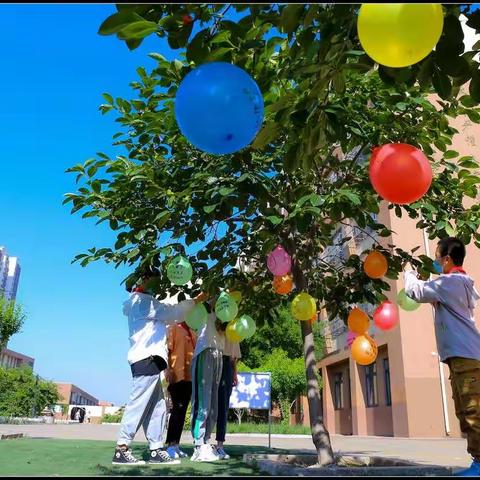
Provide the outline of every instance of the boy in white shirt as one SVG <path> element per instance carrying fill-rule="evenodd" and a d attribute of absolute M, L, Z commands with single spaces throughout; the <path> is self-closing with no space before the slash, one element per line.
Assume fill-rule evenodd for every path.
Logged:
<path fill-rule="evenodd" d="M 176 305 L 163 304 L 156 299 L 153 291 L 149 290 L 149 283 L 160 275 L 157 269 L 149 268 L 143 272 L 140 287 L 134 289 L 128 300 L 124 302 L 123 313 L 128 316 L 130 347 L 127 358 L 132 371 L 133 383 L 131 394 L 124 412 L 112 464 L 117 465 L 138 465 L 146 463 L 134 457 L 129 449 L 130 444 L 140 427 L 143 426 L 150 450 L 149 464 L 177 464 L 180 460 L 172 459 L 163 448 L 163 436 L 166 417 L 166 406 L 161 381 L 161 372 L 167 367 L 168 355 L 166 332 L 166 325 L 183 321 L 185 316 L 195 304 L 204 300 L 206 295 L 202 294 L 193 300 L 186 300 Z"/>
<path fill-rule="evenodd" d="M 210 437 L 217 420 L 218 410 L 218 392 L 222 371 L 222 359 L 225 340 L 224 334 L 227 324 L 217 319 L 211 304 L 205 303 L 209 313 L 207 321 L 200 332 L 197 341 L 192 362 L 192 398 L 191 431 L 195 447 L 191 461 L 207 462 L 220 460 L 213 447 L 209 443 Z"/>

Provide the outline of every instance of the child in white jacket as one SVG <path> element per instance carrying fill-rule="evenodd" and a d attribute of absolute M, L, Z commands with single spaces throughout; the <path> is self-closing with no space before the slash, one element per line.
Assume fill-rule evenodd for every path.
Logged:
<path fill-rule="evenodd" d="M 133 384 L 129 401 L 124 412 L 112 464 L 118 465 L 141 464 L 146 463 L 134 457 L 128 448 L 138 430 L 142 425 L 149 444 L 150 453 L 149 464 L 175 464 L 180 462 L 171 458 L 163 447 L 163 435 L 166 416 L 166 406 L 161 381 L 161 372 L 167 368 L 168 358 L 166 331 L 166 324 L 183 322 L 185 316 L 194 305 L 204 300 L 204 294 L 199 295 L 196 299 L 183 301 L 176 305 L 169 305 L 159 302 L 151 292 L 146 291 L 149 282 L 160 274 L 156 269 L 149 269 L 143 274 L 141 287 L 134 289 L 129 298 L 124 304 L 123 313 L 128 317 L 130 344 L 128 358 L 133 378 Z"/>

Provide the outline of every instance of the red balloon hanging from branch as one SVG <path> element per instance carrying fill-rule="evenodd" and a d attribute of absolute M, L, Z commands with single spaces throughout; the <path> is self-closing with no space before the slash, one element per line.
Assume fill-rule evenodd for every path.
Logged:
<path fill-rule="evenodd" d="M 390 301 L 383 301 L 375 311 L 373 315 L 373 319 L 375 324 L 379 329 L 384 330 L 389 330 L 395 327 L 399 322 L 399 312 L 397 306 Z"/>
<path fill-rule="evenodd" d="M 432 171 L 429 160 L 422 151 L 408 144 L 397 143 L 387 144 L 373 149 L 370 164 L 369 172 L 371 184 L 381 198 L 395 204 L 410 204 L 420 199 L 429 190 L 432 180 Z"/>

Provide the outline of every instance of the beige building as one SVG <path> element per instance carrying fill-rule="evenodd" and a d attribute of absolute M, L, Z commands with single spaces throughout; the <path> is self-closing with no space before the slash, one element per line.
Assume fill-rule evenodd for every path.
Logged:
<path fill-rule="evenodd" d="M 460 437 L 461 433 L 455 413 L 447 366 L 439 362 L 435 338 L 432 306 L 424 304 L 414 312 L 406 312 L 400 309 L 400 325 L 388 332 L 374 329 L 370 331 L 379 347 L 376 363 L 366 367 L 357 365 L 351 357 L 349 348 L 346 342 L 347 332 L 342 322 L 329 324 L 325 333 L 327 339 L 324 358 L 319 362 L 319 369 L 323 379 L 322 403 L 325 422 L 330 433 L 350 435 L 371 435 L 409 437 L 428 437 L 439 438 L 447 436 Z M 433 258 L 437 242 L 428 240 L 424 232 L 415 226 L 416 222 L 407 217 L 398 218 L 383 204 L 378 220 L 397 233 L 393 238 L 380 239 L 385 245 L 394 243 L 406 251 L 421 246 L 416 255 L 425 254 Z M 476 154 L 476 143 L 480 135 L 480 126 L 472 123 L 468 118 L 457 118 L 451 123 L 459 132 L 455 137 L 451 149 L 460 152 L 460 156 Z M 466 269 L 480 287 L 480 251 L 472 244 L 467 247 Z M 397 281 L 389 281 L 391 288 L 389 299 L 395 301 L 398 292 L 404 287 L 402 275 Z M 350 253 L 364 251 L 368 246 L 368 237 L 348 247 Z M 480 326 L 480 305 L 476 312 L 477 327 Z M 304 423 L 308 423 L 308 418 L 303 418 Z M 307 416 L 308 407 L 304 411 Z"/>
<path fill-rule="evenodd" d="M 35 362 L 34 358 L 28 356 L 18 352 L 5 348 L 0 352 L 0 366 L 7 368 L 14 368 L 19 367 L 23 365 L 29 365 L 33 370 L 34 362 Z"/>

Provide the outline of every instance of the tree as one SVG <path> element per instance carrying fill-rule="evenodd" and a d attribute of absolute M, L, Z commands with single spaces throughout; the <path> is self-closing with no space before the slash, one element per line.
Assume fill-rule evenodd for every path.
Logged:
<path fill-rule="evenodd" d="M 59 397 L 56 385 L 52 382 L 41 379 L 37 379 L 33 372 L 32 368 L 28 366 L 24 366 L 16 368 L 0 368 L 0 416 L 29 416 L 32 411 L 41 412 L 46 406 L 51 407 L 58 401 Z"/>
<path fill-rule="evenodd" d="M 256 330 L 255 335 L 241 342 L 242 362 L 250 368 L 258 368 L 265 363 L 266 358 L 275 349 L 281 349 L 289 359 L 296 359 L 302 356 L 302 350 L 301 327 L 299 322 L 293 318 L 288 307 L 278 307 L 278 314 L 275 318 L 267 317 L 264 324 Z M 323 341 L 320 326 L 317 322 L 313 327 L 315 342 L 315 350 L 320 356 L 323 351 Z"/>
<path fill-rule="evenodd" d="M 26 316 L 26 314 L 21 305 L 15 302 L 15 300 L 9 300 L 0 291 L 0 352 L 5 348 L 11 336 L 19 332 L 24 323 Z"/>
<path fill-rule="evenodd" d="M 204 289 L 214 294 L 221 287 L 240 288 L 245 299 L 243 309 L 259 321 L 278 316 L 279 297 L 271 289 L 271 277 L 265 267 L 265 256 L 280 242 L 292 256 L 295 292 L 309 291 L 331 318 L 346 320 L 350 306 L 360 303 L 378 304 L 390 287 L 386 282 L 365 277 L 358 254 L 336 261 L 324 254 L 331 246 L 343 246 L 358 234 L 368 235 L 389 260 L 388 278 L 397 278 L 404 260 L 432 272 L 432 260 L 395 247 L 394 232 L 374 218 L 380 207 L 380 199 L 370 186 L 366 162 L 372 146 L 390 142 L 405 142 L 421 148 L 429 157 L 436 176 L 427 195 L 409 206 L 388 205 L 398 215 L 407 214 L 433 238 L 446 236 L 453 231 L 464 240 L 480 247 L 480 206 L 465 207 L 462 200 L 478 194 L 477 161 L 449 149 L 455 132 L 448 119 L 467 114 L 472 122 L 480 122 L 480 77 L 475 49 L 465 53 L 459 14 L 465 12 L 469 25 L 480 32 L 480 11 L 470 13 L 467 6 L 446 4 L 444 32 L 434 51 L 418 64 L 400 69 L 377 67 L 361 48 L 356 30 L 357 5 L 300 4 L 280 5 L 171 5 L 117 5 L 118 12 L 106 19 L 100 28 L 101 35 L 115 34 L 133 50 L 150 33 L 166 39 L 171 48 L 181 50 L 177 59 L 169 62 L 161 54 L 150 54 L 158 63 L 153 72 L 138 68 L 139 79 L 131 84 L 137 97 L 129 100 L 103 93 L 106 103 L 100 106 L 101 112 L 116 111 L 122 130 L 113 137 L 125 154 L 112 158 L 102 153 L 70 169 L 81 184 L 77 192 L 66 194 L 65 202 L 72 202 L 72 213 L 84 209 L 83 217 L 95 217 L 118 233 L 114 246 L 94 247 L 74 258 L 83 266 L 101 259 L 114 264 L 163 266 L 174 254 L 187 254 Z M 235 63 L 254 76 L 265 98 L 265 123 L 251 146 L 229 156 L 211 156 L 193 148 L 178 130 L 173 111 L 175 93 L 182 78 L 196 65 L 215 60 Z M 312 434 L 320 465 L 334 463 L 330 440 L 321 417 L 313 333 L 309 322 L 300 322 Z M 164 277 L 159 285 L 163 294 L 197 295 L 199 287 L 175 287 Z M 353 229 L 351 235 L 335 242 L 338 225 Z M 236 268 L 239 257 L 253 265 L 246 273 Z M 437 110 L 426 98 L 435 91 L 440 97 Z M 235 23 L 226 15 L 231 8 L 244 17 Z M 194 25 L 200 29 L 191 39 Z M 125 282 L 135 282 L 134 273 Z M 463 95 L 468 81 L 469 95 Z"/>
<path fill-rule="evenodd" d="M 239 371 L 254 371 L 262 372 L 267 371 L 271 372 L 271 396 L 272 402 L 277 403 L 280 407 L 282 419 L 282 423 L 288 425 L 290 417 L 290 410 L 293 403 L 300 395 L 304 395 L 307 390 L 304 361 L 301 356 L 292 360 L 282 348 L 276 348 L 265 357 L 264 361 L 258 368 L 250 369 L 244 364 L 239 364 Z"/>

